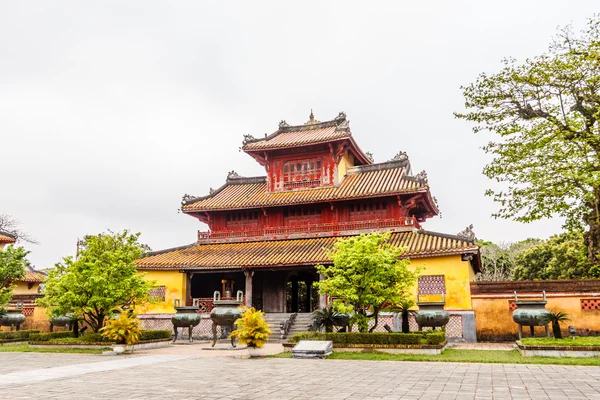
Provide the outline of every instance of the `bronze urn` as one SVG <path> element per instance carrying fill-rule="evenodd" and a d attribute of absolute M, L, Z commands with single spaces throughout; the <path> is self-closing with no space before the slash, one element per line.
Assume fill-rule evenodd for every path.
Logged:
<path fill-rule="evenodd" d="M 442 294 L 442 302 L 419 302 L 419 297 L 417 294 L 417 304 L 419 309 L 415 314 L 415 318 L 419 331 L 424 327 L 430 327 L 434 329 L 437 327 L 444 327 L 449 321 L 450 317 L 448 312 L 444 310 L 445 302 L 445 295 Z"/>
<path fill-rule="evenodd" d="M 517 294 L 515 290 L 514 294 L 516 309 L 513 311 L 512 316 L 513 321 L 518 324 L 518 331 L 519 339 L 522 339 L 522 328 L 524 325 L 530 327 L 530 331 L 532 338 L 534 335 L 534 326 L 544 326 L 546 335 L 549 336 L 548 322 L 545 320 L 552 313 L 544 307 L 547 303 L 545 291 L 542 292 L 542 300 L 518 300 Z"/>
<path fill-rule="evenodd" d="M 17 332 L 20 328 L 20 326 L 25 320 L 25 315 L 22 314 L 22 309 L 8 309 L 0 318 L 0 326 L 9 326 L 11 331 L 16 328 Z"/>
<path fill-rule="evenodd" d="M 220 293 L 215 290 L 213 297 L 213 302 L 214 306 L 211 312 L 210 317 L 212 321 L 212 326 L 213 340 L 212 347 L 215 346 L 217 339 L 217 326 L 221 326 L 231 331 L 236 320 L 240 317 L 243 312 L 242 307 L 244 300 L 243 293 L 240 289 L 237 293 L 235 300 L 220 300 Z M 231 345 L 235 348 L 235 338 L 231 338 Z"/>
<path fill-rule="evenodd" d="M 178 327 L 184 328 L 188 328 L 189 338 L 189 342 L 193 342 L 192 333 L 193 327 L 198 325 L 201 320 L 201 315 L 198 313 L 199 307 L 195 306 L 180 306 L 180 302 L 177 298 L 174 302 L 174 306 L 176 313 L 171 318 L 173 326 L 175 336 L 173 341 L 175 342 L 177 340 L 178 332 Z"/>

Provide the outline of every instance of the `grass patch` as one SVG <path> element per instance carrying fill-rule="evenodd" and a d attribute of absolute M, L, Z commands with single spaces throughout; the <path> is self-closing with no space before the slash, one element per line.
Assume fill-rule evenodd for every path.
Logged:
<path fill-rule="evenodd" d="M 48 353 L 65 353 L 88 354 L 100 354 L 104 351 L 111 350 L 110 348 L 99 348 L 95 349 L 79 348 L 34 348 L 26 344 L 21 344 L 19 345 L 6 345 L 0 346 L 0 352 L 25 352 Z"/>
<path fill-rule="evenodd" d="M 480 363 L 526 364 L 578 365 L 587 366 L 600 366 L 600 358 L 577 358 L 533 357 L 522 357 L 517 350 L 500 351 L 492 350 L 467 350 L 447 349 L 440 355 L 398 354 L 376 353 L 335 352 L 326 359 L 353 360 L 386 361 L 416 361 L 439 362 L 457 362 Z M 291 358 L 291 352 L 281 353 L 271 356 L 274 358 Z"/>
<path fill-rule="evenodd" d="M 524 338 L 520 341 L 525 345 L 530 346 L 600 346 L 600 337 L 597 336 L 581 337 L 578 336 L 573 339 L 569 337 L 569 338 L 558 339 L 552 338 Z"/>

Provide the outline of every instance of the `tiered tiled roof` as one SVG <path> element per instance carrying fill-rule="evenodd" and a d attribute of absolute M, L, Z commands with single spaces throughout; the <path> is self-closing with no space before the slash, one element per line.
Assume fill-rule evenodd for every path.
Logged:
<path fill-rule="evenodd" d="M 315 120 L 311 111 L 310 119 L 305 125 L 290 126 L 284 121 L 280 122 L 278 130 L 270 135 L 266 135 L 264 138 L 257 138 L 247 135 L 243 143 L 242 150 L 249 153 L 283 149 L 327 143 L 343 140 L 349 140 L 352 146 L 353 151 L 362 164 L 367 164 L 371 163 L 369 158 L 357 145 L 352 137 L 347 118 L 345 113 L 341 112 L 336 118 L 330 121 L 320 122 Z"/>
<path fill-rule="evenodd" d="M 143 258 L 136 260 L 137 268 L 143 270 L 189 270 L 254 268 L 311 265 L 330 262 L 325 252 L 325 248 L 331 249 L 338 237 L 319 238 L 231 243 L 193 245 L 151 253 Z M 471 253 L 478 253 L 478 247 L 474 242 L 460 237 L 421 230 L 391 233 L 390 244 L 397 246 L 407 247 L 406 257 L 413 258 Z M 479 265 L 473 267 L 478 270 Z"/>
<path fill-rule="evenodd" d="M 182 211 L 188 213 L 203 211 L 226 210 L 302 204 L 307 204 L 317 202 L 327 202 L 345 199 L 351 199 L 375 197 L 423 192 L 429 194 L 429 187 L 424 179 L 420 179 L 410 175 L 410 164 L 404 160 L 381 163 L 354 167 L 349 170 L 346 177 L 339 186 L 279 192 L 267 192 L 266 177 L 242 178 L 228 178 L 226 184 L 207 196 L 187 199 L 182 206 Z M 430 202 L 435 208 L 434 202 L 430 197 Z"/>
<path fill-rule="evenodd" d="M 0 244 L 4 244 L 9 243 L 7 244 L 15 243 L 16 241 L 16 237 L 13 235 L 7 232 L 3 231 L 0 230 Z"/>
<path fill-rule="evenodd" d="M 25 277 L 22 279 L 19 280 L 23 282 L 34 283 L 42 283 L 46 280 L 47 276 L 45 273 L 36 270 L 30 267 L 26 270 Z"/>

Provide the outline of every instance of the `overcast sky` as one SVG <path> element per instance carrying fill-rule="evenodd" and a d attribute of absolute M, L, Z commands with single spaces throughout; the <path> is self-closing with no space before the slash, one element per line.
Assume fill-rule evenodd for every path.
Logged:
<path fill-rule="evenodd" d="M 77 237 L 126 228 L 143 233 L 141 238 L 155 250 L 192 243 L 202 223 L 177 211 L 183 194 L 204 195 L 223 184 L 228 171 L 233 169 L 245 176 L 263 175 L 265 171 L 247 155 L 238 151 L 244 134 L 261 135 L 275 131 L 281 118 L 292 124 L 305 123 L 312 108 L 318 120 L 328 120 L 345 110 L 354 136 L 362 150 L 373 152 L 376 162 L 388 160 L 401 150 L 409 153 L 414 173 L 426 169 L 433 194 L 439 201 L 443 216 L 425 222 L 425 229 L 455 234 L 472 222 L 478 237 L 495 241 L 514 241 L 532 237 L 546 237 L 561 230 L 560 219 L 527 224 L 491 219 L 490 214 L 497 208 L 483 192 L 493 184 L 480 173 L 489 158 L 479 148 L 493 137 L 489 134 L 473 134 L 468 123 L 453 118 L 453 112 L 464 109 L 460 86 L 473 81 L 480 72 L 497 72 L 505 55 L 521 59 L 545 51 L 558 26 L 573 23 L 578 31 L 598 8 L 596 1 L 522 1 L 352 2 L 162 1 L 123 2 L 0 1 L 0 158 L 1 162 L 0 211 L 21 220 L 21 227 L 41 243 L 30 248 L 30 260 L 41 269 L 75 252 Z"/>

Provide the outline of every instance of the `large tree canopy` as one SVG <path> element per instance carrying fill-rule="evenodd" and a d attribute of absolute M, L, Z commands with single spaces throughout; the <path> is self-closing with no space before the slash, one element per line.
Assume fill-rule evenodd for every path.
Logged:
<path fill-rule="evenodd" d="M 568 232 L 553 236 L 549 239 L 541 242 L 519 253 L 516 259 L 516 264 L 513 274 L 515 280 L 569 279 L 576 279 L 598 277 L 598 268 L 591 263 L 587 257 L 587 250 L 584 242 L 582 232 Z"/>
<path fill-rule="evenodd" d="M 351 305 L 358 318 L 359 327 L 362 331 L 366 330 L 368 318 L 375 318 L 375 324 L 371 330 L 376 326 L 379 312 L 386 305 L 392 306 L 400 304 L 409 297 L 409 288 L 415 284 L 417 274 L 408 269 L 409 259 L 399 259 L 405 249 L 388 244 L 389 234 L 374 233 L 369 235 L 362 235 L 345 239 L 339 239 L 334 246 L 333 250 L 328 252 L 334 264 L 328 266 L 320 265 L 316 266 L 318 272 L 324 275 L 325 279 L 316 284 L 320 292 L 339 299 L 345 303 Z"/>
<path fill-rule="evenodd" d="M 9 245 L 4 250 L 0 250 L 0 313 L 4 312 L 8 303 L 11 299 L 13 294 L 13 284 L 15 280 L 23 279 L 25 274 L 25 270 L 27 263 L 26 257 L 28 253 L 21 247 L 16 247 Z"/>
<path fill-rule="evenodd" d="M 515 268 L 517 256 L 527 249 L 544 241 L 540 239 L 534 239 L 530 238 L 525 240 L 513 243 L 500 243 L 498 244 L 487 241 L 479 240 L 478 243 L 480 250 L 482 266 L 482 271 L 477 278 L 478 281 L 494 281 L 511 280 L 513 276 L 513 272 Z"/>
<path fill-rule="evenodd" d="M 115 308 L 134 305 L 145 301 L 154 282 L 145 280 L 143 275 L 137 274 L 134 260 L 140 258 L 147 247 L 138 242 L 139 233 L 135 234 L 126 231 L 119 233 L 101 234 L 85 238 L 77 259 L 66 257 L 49 272 L 43 291 L 44 297 L 37 301 L 40 305 L 49 309 L 53 315 L 64 315 L 70 313 L 89 324 L 96 333 L 102 327 L 105 319 Z"/>
<path fill-rule="evenodd" d="M 463 88 L 467 111 L 456 116 L 475 123 L 474 131 L 488 130 L 499 135 L 501 139 L 490 143 L 483 149 L 495 157 L 483 172 L 489 177 L 505 184 L 501 189 L 486 192 L 501 206 L 495 216 L 525 222 L 558 215 L 564 218 L 569 229 L 587 227 L 585 238 L 590 261 L 599 265 L 600 243 L 600 97 L 600 18 L 593 18 L 579 35 L 574 34 L 569 27 L 562 29 L 546 53 L 520 63 L 512 59 L 505 60 L 503 69 L 495 75 L 481 74 L 475 82 Z"/>

